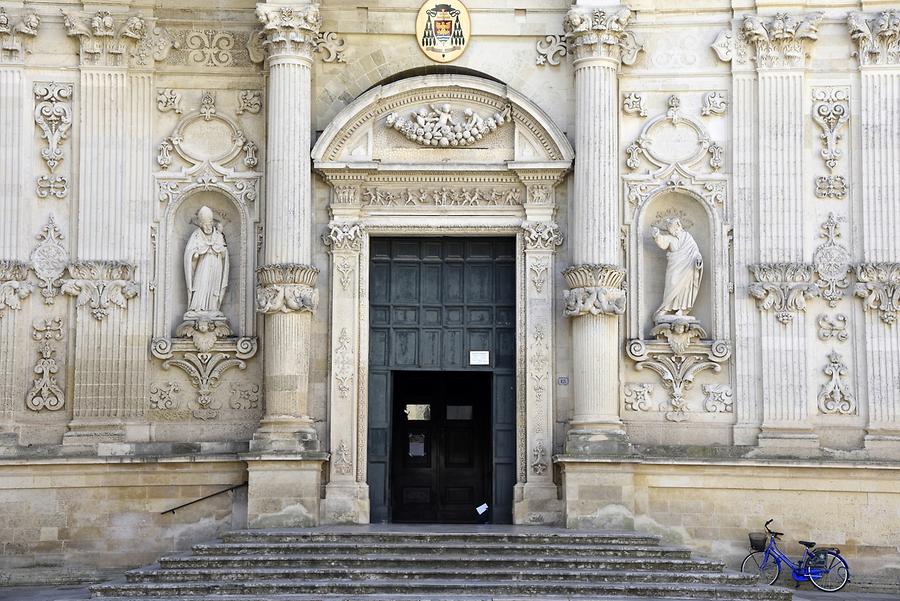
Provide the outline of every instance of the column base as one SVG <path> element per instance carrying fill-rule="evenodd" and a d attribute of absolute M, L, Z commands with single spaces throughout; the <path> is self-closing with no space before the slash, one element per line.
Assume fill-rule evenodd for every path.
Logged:
<path fill-rule="evenodd" d="M 312 453 L 274 455 L 249 454 L 241 457 L 247 463 L 248 477 L 247 524 L 249 528 L 277 528 L 308 527 L 320 525 L 320 507 L 322 466 L 327 460 L 327 453 Z"/>
<path fill-rule="evenodd" d="M 369 490 L 368 485 L 355 482 L 330 482 L 326 487 L 322 524 L 367 524 L 370 520 Z"/>
<path fill-rule="evenodd" d="M 634 530 L 635 492 L 633 465 L 616 462 L 594 462 L 582 458 L 562 457 L 557 460 L 562 469 L 564 524 L 566 528 L 577 529 Z"/>
<path fill-rule="evenodd" d="M 900 431 L 894 430 L 879 430 L 877 431 L 869 430 L 864 439 L 864 447 L 871 458 L 876 459 L 900 460 Z"/>
<path fill-rule="evenodd" d="M 538 525 L 557 526 L 562 525 L 563 509 L 558 487 L 551 482 L 530 483 L 517 484 L 514 489 L 513 523 L 519 525 Z"/>
<path fill-rule="evenodd" d="M 292 417 L 280 417 L 268 418 L 264 417 L 260 422 L 260 426 L 254 434 L 250 442 L 250 453 L 294 453 L 317 452 L 321 449 L 317 433 L 308 419 Z"/>
<path fill-rule="evenodd" d="M 815 457 L 821 454 L 818 435 L 806 430 L 768 430 L 764 428 L 758 438 L 758 450 L 753 454 L 762 455 L 801 457 Z"/>
<path fill-rule="evenodd" d="M 567 455 L 594 456 L 613 456 L 634 455 L 634 450 L 625 431 L 620 428 L 608 428 L 600 429 L 576 427 L 568 431 L 567 435 L 565 451 Z"/>

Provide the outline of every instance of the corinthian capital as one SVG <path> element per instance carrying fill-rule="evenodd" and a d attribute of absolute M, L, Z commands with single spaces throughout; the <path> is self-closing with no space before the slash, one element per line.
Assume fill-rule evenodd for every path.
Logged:
<path fill-rule="evenodd" d="M 317 44 L 317 38 L 321 24 L 321 18 L 318 4 L 302 4 L 294 7 L 276 6 L 261 4 L 256 9 L 257 16 L 263 27 L 260 37 L 262 46 L 267 50 L 269 56 L 284 55 L 294 55 L 310 58 Z"/>
<path fill-rule="evenodd" d="M 625 271 L 615 266 L 606 264 L 583 264 L 570 266 L 563 273 L 569 289 L 564 292 L 565 307 L 564 314 L 570 318 L 588 314 L 595 315 L 622 315 L 626 308 Z"/>
<path fill-rule="evenodd" d="M 319 298 L 318 291 L 315 287 L 319 272 L 317 268 L 301 264 L 287 263 L 285 264 L 270 264 L 257 269 L 258 286 L 257 291 L 257 310 L 261 313 L 287 313 L 304 311 L 313 313 L 317 307 Z"/>
<path fill-rule="evenodd" d="M 756 49 L 757 68 L 803 68 L 811 44 L 818 39 L 817 30 L 824 13 L 817 12 L 809 14 L 797 15 L 783 13 L 777 13 L 769 18 L 752 15 L 745 15 L 741 29 L 744 39 Z"/>
<path fill-rule="evenodd" d="M 587 58 L 610 58 L 630 66 L 636 61 L 638 53 L 643 50 L 643 44 L 639 42 L 632 31 L 626 29 L 632 13 L 628 7 L 619 7 L 608 11 L 594 8 L 575 6 L 570 9 L 563 22 L 567 44 L 570 52 L 576 59 Z"/>

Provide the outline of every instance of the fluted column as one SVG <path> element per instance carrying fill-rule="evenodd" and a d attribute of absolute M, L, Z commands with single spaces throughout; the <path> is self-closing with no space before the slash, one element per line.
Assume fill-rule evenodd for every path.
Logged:
<path fill-rule="evenodd" d="M 746 16 L 742 24 L 744 38 L 755 48 L 758 77 L 759 159 L 759 264 L 754 267 L 758 282 L 749 287 L 759 295 L 765 285 L 777 286 L 784 290 L 802 289 L 804 294 L 817 294 L 806 278 L 811 273 L 806 264 L 806 248 L 804 230 L 803 161 L 803 128 L 805 117 L 803 109 L 804 73 L 806 58 L 816 38 L 816 28 L 823 13 L 811 13 L 786 21 L 781 16 L 769 17 Z M 817 448 L 818 443 L 810 422 L 811 393 L 807 381 L 806 319 L 804 303 L 800 303 L 764 317 L 761 324 L 762 425 L 759 440 L 760 446 Z"/>
<path fill-rule="evenodd" d="M 318 270 L 311 266 L 311 180 L 310 141 L 311 55 L 320 19 L 317 5 L 301 4 L 293 7 L 260 4 L 256 13 L 263 26 L 263 43 L 267 50 L 268 86 L 266 176 L 266 235 L 263 267 L 259 269 L 258 310 L 265 314 L 264 363 L 265 414 L 252 443 L 253 450 L 318 450 L 318 441 L 309 412 L 309 372 L 312 312 L 317 308 L 318 292 L 315 288 Z"/>
<path fill-rule="evenodd" d="M 865 445 L 871 452 L 900 457 L 900 359 L 900 308 L 894 300 L 900 289 L 900 217 L 897 210 L 897 191 L 900 187 L 900 174 L 894 158 L 900 145 L 900 57 L 885 46 L 897 38 L 891 31 L 900 15 L 900 11 L 886 11 L 881 13 L 851 13 L 848 17 L 849 34 L 857 47 L 856 55 L 860 71 L 860 110 L 861 182 L 859 198 L 862 214 L 862 231 L 863 263 L 857 267 L 856 295 L 863 299 L 864 316 L 860 342 L 865 356 L 868 421 Z"/>
<path fill-rule="evenodd" d="M 619 315 L 624 312 L 623 272 L 620 268 L 619 230 L 620 226 L 618 158 L 618 70 L 621 63 L 632 64 L 641 48 L 630 31 L 625 30 L 631 13 L 627 8 L 599 9 L 579 3 L 569 11 L 564 22 L 570 53 L 574 59 L 576 100 L 574 196 L 571 202 L 571 243 L 576 277 L 568 278 L 567 315 L 572 316 L 574 412 L 567 444 L 567 453 L 614 452 L 621 449 L 624 433 L 619 415 Z M 583 310 L 588 297 L 609 296 L 609 290 L 618 300 L 613 303 L 588 303 L 595 309 Z"/>

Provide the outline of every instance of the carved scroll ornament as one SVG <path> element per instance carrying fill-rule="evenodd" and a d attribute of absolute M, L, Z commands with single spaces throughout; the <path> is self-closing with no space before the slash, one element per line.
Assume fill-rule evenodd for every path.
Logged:
<path fill-rule="evenodd" d="M 26 407 L 33 411 L 56 411 L 62 409 L 65 403 L 64 393 L 58 384 L 55 375 L 59 370 L 55 355 L 57 351 L 55 342 L 62 340 L 63 336 L 63 323 L 61 318 L 44 320 L 36 320 L 33 324 L 32 338 L 40 343 L 38 347 L 38 358 L 33 368 L 34 377 L 33 384 L 26 396 L 25 401 Z"/>
<path fill-rule="evenodd" d="M 791 323 L 796 313 L 805 311 L 808 300 L 819 295 L 819 289 L 814 282 L 815 265 L 800 263 L 765 263 L 748 266 L 755 280 L 748 287 L 749 294 L 757 299 L 758 308 L 762 311 L 774 311 L 776 318 L 783 324 Z"/>
<path fill-rule="evenodd" d="M 138 295 L 138 287 L 134 280 L 135 267 L 127 263 L 115 261 L 78 261 L 67 266 L 69 278 L 62 282 L 62 292 L 76 297 L 76 306 L 89 306 L 91 314 L 95 319 L 101 321 L 108 316 L 111 305 L 127 310 L 127 301 Z"/>

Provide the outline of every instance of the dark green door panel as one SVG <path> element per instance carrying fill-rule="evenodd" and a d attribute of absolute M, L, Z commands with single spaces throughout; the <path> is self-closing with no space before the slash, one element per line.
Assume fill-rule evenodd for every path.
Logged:
<path fill-rule="evenodd" d="M 370 251 L 369 447 L 368 472 L 372 522 L 382 522 L 391 520 L 391 439 L 394 374 L 399 371 L 481 371 L 491 373 L 490 460 L 486 466 L 492 497 L 492 520 L 499 523 L 511 523 L 513 487 L 515 483 L 515 375 L 516 337 L 515 238 L 373 238 Z M 490 366 L 469 366 L 469 351 L 490 352 Z"/>

